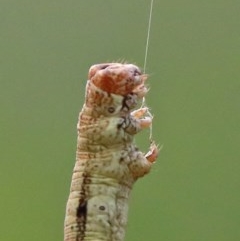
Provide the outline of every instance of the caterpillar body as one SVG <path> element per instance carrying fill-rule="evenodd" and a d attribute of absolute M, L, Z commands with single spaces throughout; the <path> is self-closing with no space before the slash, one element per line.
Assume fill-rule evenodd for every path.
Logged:
<path fill-rule="evenodd" d="M 133 139 L 135 134 L 151 125 L 152 121 L 152 117 L 147 115 L 148 111 L 147 107 L 142 107 L 136 110 L 134 110 L 146 94 L 148 90 L 145 85 L 147 75 L 141 73 L 141 70 L 133 64 L 117 63 L 94 64 L 90 69 L 86 89 L 84 105 L 79 115 L 77 127 L 78 133 L 76 157 L 76 161 L 73 173 L 69 197 L 67 202 L 64 229 L 64 241 L 123 241 L 124 237 L 127 220 L 129 194 L 135 181 L 149 172 L 152 165 L 156 160 L 159 151 L 156 145 L 152 143 L 148 153 L 144 155 L 135 145 Z"/>

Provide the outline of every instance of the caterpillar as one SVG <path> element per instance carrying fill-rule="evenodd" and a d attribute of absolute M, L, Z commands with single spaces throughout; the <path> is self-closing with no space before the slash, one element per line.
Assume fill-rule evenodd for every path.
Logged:
<path fill-rule="evenodd" d="M 86 85 L 85 100 L 83 107 L 79 115 L 79 119 L 77 125 L 78 136 L 77 141 L 76 162 L 74 167 L 69 197 L 67 202 L 64 229 L 64 241 L 123 241 L 127 222 L 128 206 L 129 195 L 135 181 L 149 172 L 153 163 L 156 161 L 159 151 L 157 146 L 152 142 L 148 153 L 144 154 L 138 149 L 134 143 L 134 136 L 143 129 L 150 127 L 152 121 L 152 117 L 148 115 L 149 111 L 147 107 L 141 107 L 135 110 L 148 91 L 145 82 L 148 76 L 142 73 L 139 67 L 133 64 L 121 63 L 104 63 L 94 65 L 89 69 L 88 80 Z"/>

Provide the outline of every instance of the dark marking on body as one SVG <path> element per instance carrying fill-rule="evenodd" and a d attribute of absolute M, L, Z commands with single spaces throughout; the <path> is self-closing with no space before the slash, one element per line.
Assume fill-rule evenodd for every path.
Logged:
<path fill-rule="evenodd" d="M 124 125 L 126 121 L 126 119 L 127 118 L 123 117 L 119 120 L 121 121 L 117 124 L 117 129 L 120 130 L 118 129 L 124 128 Z"/>
<path fill-rule="evenodd" d="M 81 200 L 79 202 L 79 207 L 78 205 L 76 216 L 77 214 L 77 225 L 78 229 L 76 239 L 76 241 L 80 241 L 84 240 L 85 234 L 86 224 L 87 208 L 87 201 Z"/>
<path fill-rule="evenodd" d="M 83 241 L 85 236 L 86 225 L 87 217 L 87 198 L 86 200 L 87 192 L 87 187 L 86 183 L 89 182 L 90 179 L 88 173 L 84 172 L 82 175 L 83 179 L 83 183 L 82 187 L 80 191 L 80 195 L 79 204 L 76 211 L 76 217 L 77 227 L 78 229 L 76 237 L 76 241 Z"/>
<path fill-rule="evenodd" d="M 109 113 L 114 113 L 115 112 L 115 108 L 113 107 L 109 107 L 108 110 Z"/>
<path fill-rule="evenodd" d="M 122 101 L 122 108 L 121 109 L 125 111 L 129 111 L 130 108 L 129 107 L 127 103 L 127 102 L 130 98 L 129 99 L 129 95 L 126 96 L 125 95 Z"/>
<path fill-rule="evenodd" d="M 77 209 L 77 216 L 78 218 L 85 217 L 86 217 L 87 211 L 87 203 L 85 200 L 83 203 L 79 203 L 79 205 Z"/>
<path fill-rule="evenodd" d="M 124 162 L 124 158 L 122 156 L 119 160 L 119 163 L 123 163 Z"/>
<path fill-rule="evenodd" d="M 99 210 L 104 211 L 106 209 L 105 206 L 101 206 L 103 205 L 99 206 Z"/>

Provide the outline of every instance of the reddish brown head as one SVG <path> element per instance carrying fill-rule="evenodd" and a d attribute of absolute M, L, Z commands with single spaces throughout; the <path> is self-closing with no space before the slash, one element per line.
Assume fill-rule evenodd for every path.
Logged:
<path fill-rule="evenodd" d="M 125 96 L 131 93 L 135 93 L 139 98 L 141 98 L 146 95 L 147 89 L 144 84 L 147 78 L 147 74 L 142 74 L 140 69 L 136 66 L 132 64 L 110 63 L 106 63 L 104 64 L 100 64 L 94 65 L 90 68 L 89 73 L 89 80 L 96 86 L 106 92 L 115 94 Z"/>

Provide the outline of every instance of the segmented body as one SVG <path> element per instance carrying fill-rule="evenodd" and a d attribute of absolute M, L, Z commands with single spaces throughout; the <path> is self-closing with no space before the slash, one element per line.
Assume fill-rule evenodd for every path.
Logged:
<path fill-rule="evenodd" d="M 135 181 L 140 177 L 148 173 L 158 154 L 158 148 L 153 144 L 151 145 L 149 153 L 145 155 L 139 151 L 133 142 L 134 135 L 144 128 L 151 126 L 152 118 L 145 116 L 148 108 L 142 108 L 132 111 L 146 94 L 147 90 L 144 83 L 148 76 L 142 74 L 140 70 L 137 66 L 130 64 L 112 63 L 93 65 L 89 71 L 89 79 L 87 83 L 85 101 L 84 105 L 80 113 L 77 127 L 78 133 L 76 163 L 74 168 L 69 198 L 67 203 L 66 212 L 64 241 L 122 241 L 124 237 L 127 220 L 129 194 Z"/>

